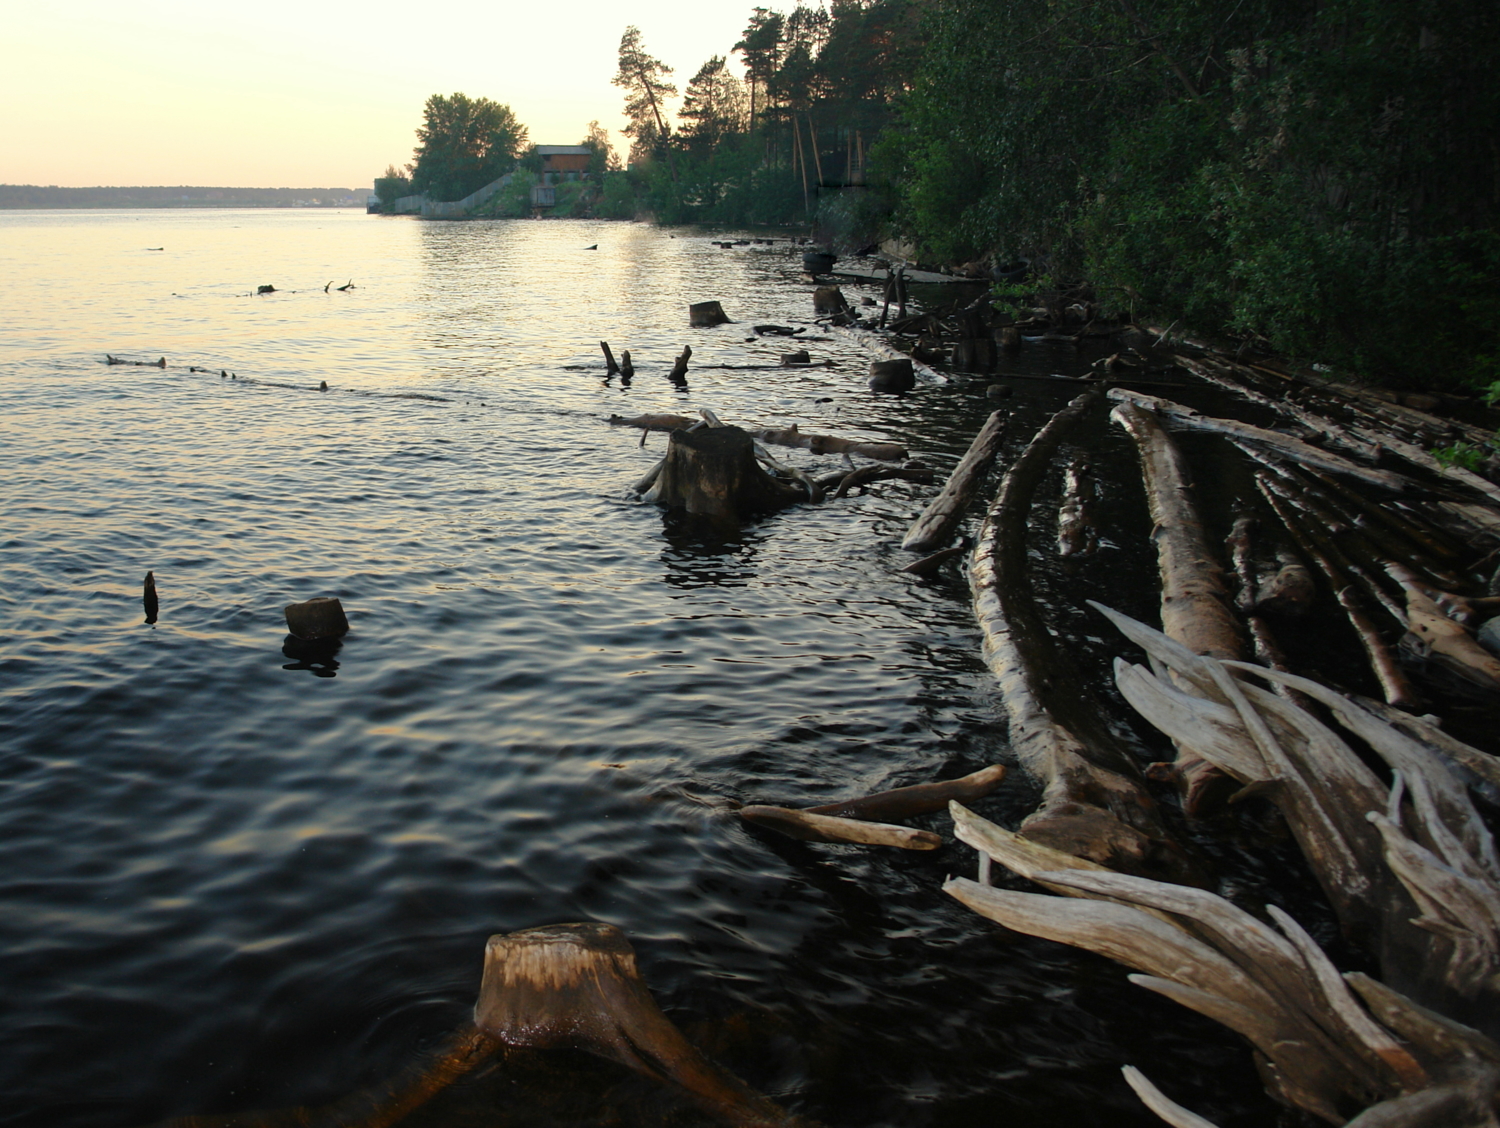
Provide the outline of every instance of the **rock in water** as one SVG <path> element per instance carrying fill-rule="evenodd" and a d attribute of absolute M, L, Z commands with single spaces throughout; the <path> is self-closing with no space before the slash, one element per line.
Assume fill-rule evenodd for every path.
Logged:
<path fill-rule="evenodd" d="M 304 602 L 288 605 L 284 608 L 288 630 L 298 638 L 310 641 L 340 638 L 348 632 L 349 625 L 340 601 L 333 597 L 317 597 Z"/>

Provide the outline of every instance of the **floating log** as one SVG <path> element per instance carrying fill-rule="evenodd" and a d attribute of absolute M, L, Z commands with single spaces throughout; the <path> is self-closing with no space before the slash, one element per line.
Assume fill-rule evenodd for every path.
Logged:
<path fill-rule="evenodd" d="M 474 1013 L 475 1028 L 505 1045 L 538 1048 L 573 1047 L 613 1060 L 650 1078 L 676 1085 L 701 1108 L 727 1124 L 747 1126 L 794 1125 L 799 1120 L 700 1054 L 658 1007 L 638 972 L 632 948 L 619 928 L 599 923 L 573 923 L 536 928 L 491 937 L 486 947 L 484 975 Z"/>
<path fill-rule="evenodd" d="M 1327 579 L 1346 617 L 1359 639 L 1388 704 L 1403 706 L 1415 705 L 1419 698 L 1388 647 L 1366 615 L 1346 573 L 1340 565 L 1344 563 L 1336 547 L 1326 541 L 1319 543 L 1310 530 L 1296 518 L 1284 499 L 1264 477 L 1257 477 L 1257 486 L 1305 555 L 1316 563 Z"/>
<path fill-rule="evenodd" d="M 1095 510 L 1098 496 L 1097 485 L 1089 469 L 1086 459 L 1080 454 L 1070 460 L 1064 474 L 1064 498 L 1058 513 L 1057 540 L 1058 555 L 1063 558 L 1081 559 L 1092 555 L 1099 549 Z"/>
<path fill-rule="evenodd" d="M 916 560 L 900 569 L 904 573 L 925 577 L 936 575 L 944 564 L 953 559 L 959 558 L 968 552 L 973 545 L 966 536 L 959 545 L 940 550 Z"/>
<path fill-rule="evenodd" d="M 1000 786 L 1008 771 L 1004 765 L 993 765 L 957 779 L 916 784 L 849 800 L 805 808 L 807 813 L 850 819 L 885 821 L 893 819 L 916 817 L 945 810 L 951 801 L 971 802 L 988 795 Z"/>
<path fill-rule="evenodd" d="M 776 480 L 760 468 L 755 456 L 754 440 L 749 433 L 738 427 L 711 427 L 696 431 L 675 430 L 670 433 L 667 454 L 658 477 L 644 499 L 649 502 L 723 520 L 741 520 L 753 514 L 768 512 L 805 499 L 804 490 Z"/>
<path fill-rule="evenodd" d="M 938 495 L 928 504 L 902 540 L 902 548 L 910 551 L 927 553 L 943 546 L 952 536 L 998 455 L 1004 435 L 1007 416 L 1005 411 L 995 411 L 990 415 Z"/>
<path fill-rule="evenodd" d="M 740 818 L 803 841 L 888 846 L 911 850 L 930 850 L 942 845 L 942 837 L 932 832 L 877 822 L 829 816 L 806 811 L 767 805 L 749 805 L 739 809 Z"/>
<path fill-rule="evenodd" d="M 1361 466 L 1332 452 L 1322 450 L 1291 436 L 1236 421 L 1205 416 L 1190 408 L 1167 400 L 1115 387 L 1108 395 L 1119 403 L 1129 402 L 1169 419 L 1176 426 L 1228 435 L 1253 444 L 1267 446 L 1285 452 L 1301 463 L 1359 479 L 1365 483 L 1398 492 L 1406 487 L 1409 480 L 1395 473 Z"/>
<path fill-rule="evenodd" d="M 757 440 L 774 445 L 805 449 L 817 454 L 858 455 L 882 461 L 901 461 L 908 457 L 908 449 L 900 444 L 885 442 L 866 442 L 801 432 L 796 423 L 787 428 L 762 429 L 752 433 Z"/>
<path fill-rule="evenodd" d="M 902 359 L 880 360 L 872 361 L 870 365 L 868 386 L 873 393 L 902 393 L 912 390 L 915 386 L 915 377 L 912 359 Z"/>
<path fill-rule="evenodd" d="M 1083 689 L 1083 681 L 1070 669 L 1039 613 L 1027 574 L 1026 528 L 1034 490 L 1066 432 L 1100 401 L 1101 391 L 1094 389 L 1077 398 L 1043 427 L 1006 473 L 982 525 L 969 573 L 976 616 L 984 636 L 984 658 L 997 680 L 1009 722 L 1009 744 L 1022 769 L 1043 787 L 1042 805 L 1022 823 L 1021 832 L 1026 838 L 1104 865 L 1183 879 L 1196 877 L 1196 869 L 1162 827 L 1138 769 L 1098 721 L 1102 711 Z M 1057 714 L 1068 709 L 1065 723 Z"/>
<path fill-rule="evenodd" d="M 628 418 L 612 414 L 608 421 L 611 425 L 636 427 L 649 431 L 672 431 L 684 429 L 693 425 L 698 421 L 686 416 L 666 413 L 650 413 Z"/>
<path fill-rule="evenodd" d="M 287 605 L 284 610 L 288 630 L 298 638 L 308 641 L 320 641 L 340 638 L 348 632 L 349 626 L 345 613 L 339 600 L 333 597 L 316 597 L 303 602 Z"/>
<path fill-rule="evenodd" d="M 143 588 L 143 607 L 146 625 L 156 624 L 158 619 L 159 601 L 153 572 L 148 571 L 144 577 Z"/>
<path fill-rule="evenodd" d="M 707 301 L 689 305 L 690 327 L 713 327 L 730 322 L 719 301 Z"/>
<path fill-rule="evenodd" d="M 1234 660 L 1244 656 L 1243 641 L 1233 613 L 1222 566 L 1216 558 L 1191 500 L 1190 474 L 1185 460 L 1151 411 L 1130 400 L 1121 400 L 1111 415 L 1133 438 L 1138 448 L 1157 552 L 1161 589 L 1161 616 L 1164 633 L 1196 653 Z M 1197 815 L 1228 795 L 1227 778 L 1190 746 L 1178 745 L 1174 767 L 1186 814 Z"/>

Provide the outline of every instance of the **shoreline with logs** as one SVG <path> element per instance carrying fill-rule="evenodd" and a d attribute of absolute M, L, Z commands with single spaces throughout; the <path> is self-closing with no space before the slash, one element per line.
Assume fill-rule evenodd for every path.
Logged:
<path fill-rule="evenodd" d="M 1500 758 L 1447 732 L 1427 708 L 1457 699 L 1500 710 L 1500 662 L 1475 629 L 1500 615 L 1500 484 L 1428 454 L 1436 441 L 1476 430 L 1355 387 L 1250 365 L 1131 327 L 1114 331 L 1121 350 L 1077 383 L 1081 392 L 1031 435 L 1017 434 L 1009 411 L 992 411 L 946 480 L 896 443 L 724 422 L 713 412 L 609 417 L 608 426 L 668 435 L 665 455 L 629 490 L 643 502 L 733 524 L 794 506 L 827 504 L 888 479 L 934 487 L 900 544 L 917 576 L 964 564 L 976 621 L 1008 726 L 1009 760 L 966 775 L 805 808 L 723 802 L 725 816 L 802 841 L 930 851 L 945 837 L 902 822 L 947 811 L 955 839 L 976 851 L 977 877 L 948 877 L 941 890 L 1006 929 L 1101 953 L 1133 971 L 1129 980 L 1242 1034 L 1273 1100 L 1323 1123 L 1364 1128 L 1500 1128 L 1500 859 L 1493 838 Z M 383 1085 L 316 1109 L 173 1119 L 173 1128 L 293 1124 L 385 1128 L 494 1057 L 519 1049 L 581 1048 L 664 1084 L 717 1123 L 816 1127 L 705 1058 L 655 1005 L 620 930 L 585 921 L 492 937 L 472 1023 Z M 1160 629 L 1094 602 L 1094 624 L 1117 632 L 1113 689 L 1173 749 L 1171 761 L 1146 765 L 1110 731 L 1105 697 L 1078 673 L 1030 581 L 1036 546 L 1074 562 L 1097 553 L 1098 472 L 1065 442 L 1080 426 L 1107 418 L 1136 448 L 1158 567 Z M 1303 925 L 1282 909 L 1224 897 L 1212 864 L 1180 830 L 1249 803 L 1275 807 L 1327 900 L 1344 939 L 1376 973 L 1342 971 Z M 1379 700 L 1305 674 L 1308 663 L 1278 636 L 1321 608 L 1338 610 L 1361 649 Z M 1185 433 L 1211 437 L 1252 483 L 1232 514 L 1204 515 Z M 1146 1071 L 1122 1060 L 1124 1079 L 1153 1113 L 1178 1128 L 1210 1125 L 1151 1080 L 1173 1063 Z M 1041 801 L 1011 830 L 972 810 L 1015 774 L 1028 779 Z M 978 302 L 952 315 L 966 357 L 1018 347 Z M 1136 384 L 1211 387 L 1244 405 L 1256 424 L 1136 390 Z M 944 379 L 919 356 L 885 356 L 871 364 L 871 392 L 910 391 L 920 379 Z M 638 378 L 630 353 L 601 342 L 606 380 Z M 899 333 L 943 329 L 936 314 L 909 315 L 898 283 Z M 817 475 L 771 453 L 772 446 L 844 463 Z M 849 333 L 862 323 L 854 310 L 821 296 L 828 324 Z M 1064 493 L 1045 523 L 1038 489 L 1060 469 Z M 699 303 L 692 323 L 705 328 L 727 323 L 716 303 Z M 694 350 L 685 346 L 665 378 L 687 381 Z M 784 367 L 818 367 L 806 350 L 782 357 Z M 797 331 L 757 325 L 757 335 L 813 340 Z M 974 514 L 996 473 L 994 495 Z M 1230 527 L 1221 549 L 1211 529 Z"/>

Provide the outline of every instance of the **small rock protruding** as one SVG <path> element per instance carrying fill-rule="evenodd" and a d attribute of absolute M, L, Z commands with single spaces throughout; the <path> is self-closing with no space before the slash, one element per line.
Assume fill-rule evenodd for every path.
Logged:
<path fill-rule="evenodd" d="M 298 638 L 308 641 L 339 639 L 349 631 L 349 625 L 339 599 L 332 597 L 316 597 L 303 602 L 287 605 L 284 610 L 288 631 Z"/>

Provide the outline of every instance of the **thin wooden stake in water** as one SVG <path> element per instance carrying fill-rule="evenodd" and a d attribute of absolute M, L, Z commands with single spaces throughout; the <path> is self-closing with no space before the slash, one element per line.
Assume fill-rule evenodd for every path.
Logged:
<path fill-rule="evenodd" d="M 153 625 L 157 622 L 159 605 L 157 592 L 153 572 L 148 571 L 145 576 L 143 587 L 143 605 L 146 624 Z"/>

